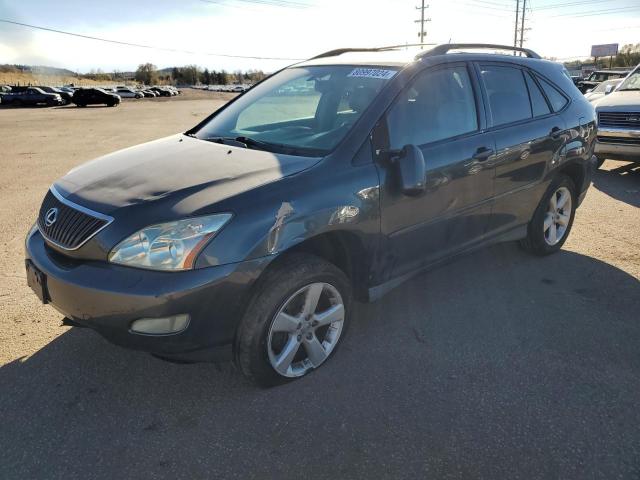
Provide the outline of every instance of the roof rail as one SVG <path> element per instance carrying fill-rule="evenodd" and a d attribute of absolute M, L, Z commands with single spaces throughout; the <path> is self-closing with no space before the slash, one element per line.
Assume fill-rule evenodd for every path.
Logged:
<path fill-rule="evenodd" d="M 416 54 L 416 59 L 446 54 L 451 50 L 464 49 L 490 49 L 507 50 L 524 53 L 529 58 L 541 59 L 540 55 L 530 49 L 512 46 L 493 44 L 459 43 L 452 43 L 448 44 L 441 44 L 430 50 Z"/>
<path fill-rule="evenodd" d="M 405 47 L 428 46 L 433 46 L 437 44 L 415 43 L 417 44 L 408 44 L 385 46 L 380 47 L 362 48 L 344 48 L 331 50 L 320 54 L 310 58 L 310 60 L 341 55 L 345 53 L 356 52 L 376 52 L 400 49 Z"/>

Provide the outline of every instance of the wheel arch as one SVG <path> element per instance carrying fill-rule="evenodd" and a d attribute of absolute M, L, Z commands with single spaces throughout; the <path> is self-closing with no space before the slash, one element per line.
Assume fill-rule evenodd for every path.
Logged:
<path fill-rule="evenodd" d="M 579 196 L 584 189 L 584 183 L 587 176 L 586 166 L 581 162 L 575 161 L 564 165 L 560 167 L 557 171 L 558 174 L 563 174 L 569 177 L 573 182 L 576 188 L 575 196 Z"/>

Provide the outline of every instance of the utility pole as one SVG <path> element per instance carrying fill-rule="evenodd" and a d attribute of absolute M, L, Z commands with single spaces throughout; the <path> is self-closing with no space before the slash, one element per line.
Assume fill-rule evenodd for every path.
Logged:
<path fill-rule="evenodd" d="M 518 32 L 519 15 L 519 11 L 520 7 L 519 0 L 516 0 L 515 22 L 514 31 L 514 41 L 513 46 L 515 47 L 517 46 Z M 514 50 L 514 55 L 516 55 L 516 53 Z"/>
<path fill-rule="evenodd" d="M 419 43 L 423 44 L 427 33 L 425 30 L 425 23 L 432 20 L 429 18 L 425 18 L 425 12 L 429 7 L 429 5 L 425 5 L 425 0 L 422 0 L 420 7 L 416 7 L 417 10 L 420 10 L 421 16 L 420 20 L 415 20 L 415 23 L 420 23 L 420 31 L 418 34 L 420 41 Z"/>
<path fill-rule="evenodd" d="M 523 0 L 523 5 L 521 22 L 520 37 L 520 48 L 524 47 L 523 46 L 523 42 L 525 29 L 525 22 L 526 4 L 526 0 Z"/>

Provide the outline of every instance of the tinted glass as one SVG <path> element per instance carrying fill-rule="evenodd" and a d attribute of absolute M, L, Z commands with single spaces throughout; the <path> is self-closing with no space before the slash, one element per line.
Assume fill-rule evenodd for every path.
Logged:
<path fill-rule="evenodd" d="M 529 97 L 523 73 L 520 69 L 510 67 L 489 65 L 481 67 L 481 74 L 486 89 L 493 121 L 493 125 L 501 125 L 527 119 L 532 117 L 531 105 L 529 101 Z"/>
<path fill-rule="evenodd" d="M 526 73 L 525 76 L 527 85 L 529 92 L 534 117 L 539 116 L 545 115 L 551 113 L 550 109 L 540 89 L 535 82 L 529 73 Z"/>
<path fill-rule="evenodd" d="M 475 131 L 478 127 L 473 89 L 466 67 L 456 67 L 421 73 L 414 82 L 401 93 L 390 110 L 387 118 L 391 148 L 398 149 L 408 144 L 421 145 Z"/>
<path fill-rule="evenodd" d="M 543 79 L 539 78 L 538 79 L 554 111 L 556 112 L 563 109 L 568 102 L 565 96 L 560 93 L 557 89 Z"/>

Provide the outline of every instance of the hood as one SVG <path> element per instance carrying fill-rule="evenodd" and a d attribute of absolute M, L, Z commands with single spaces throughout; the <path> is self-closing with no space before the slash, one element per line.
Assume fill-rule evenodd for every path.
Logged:
<path fill-rule="evenodd" d="M 599 110 L 603 109 L 609 111 L 640 111 L 640 91 L 615 91 L 600 99 L 595 106 Z"/>
<path fill-rule="evenodd" d="M 284 155 L 209 142 L 182 135 L 175 135 L 126 149 L 101 157 L 75 168 L 55 183 L 56 189 L 69 200 L 107 215 L 120 208 L 155 201 L 167 202 L 174 213 L 187 215 L 235 195 L 299 172 L 317 163 L 317 158 L 300 157 Z"/>

